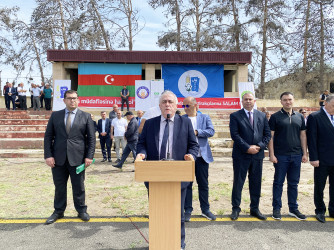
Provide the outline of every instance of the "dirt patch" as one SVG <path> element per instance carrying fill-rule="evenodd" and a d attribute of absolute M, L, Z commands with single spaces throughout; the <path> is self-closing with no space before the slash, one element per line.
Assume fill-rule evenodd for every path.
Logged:
<path fill-rule="evenodd" d="M 0 218 L 47 218 L 53 211 L 54 188 L 50 168 L 40 159 L 8 159 L 1 160 L 0 167 Z M 86 171 L 86 202 L 91 216 L 105 216 L 148 215 L 148 208 L 147 193 L 144 185 L 134 181 L 134 164 L 126 164 L 122 172 L 116 169 L 109 163 L 103 163 L 97 162 Z M 231 211 L 231 196 L 233 175 L 232 162 L 231 158 L 217 158 L 214 163 L 210 164 L 209 181 L 210 193 L 209 197 L 212 212 L 219 215 L 229 215 Z M 310 215 L 314 215 L 313 192 L 313 167 L 307 162 L 302 167 L 298 201 L 301 212 Z M 272 214 L 272 187 L 274 172 L 273 164 L 265 159 L 263 168 L 262 189 L 262 195 L 260 203 L 260 210 L 265 214 Z M 248 181 L 245 182 L 242 198 L 242 214 L 248 214 L 250 201 L 248 187 Z M 68 187 L 68 200 L 66 216 L 76 216 L 77 214 L 73 206 L 71 185 L 69 180 Z M 194 184 L 194 216 L 201 213 L 198 199 L 197 184 Z M 282 198 L 283 207 L 281 211 L 283 215 L 288 213 L 286 186 L 285 182 Z M 328 204 L 328 183 L 325 190 L 325 203 Z"/>

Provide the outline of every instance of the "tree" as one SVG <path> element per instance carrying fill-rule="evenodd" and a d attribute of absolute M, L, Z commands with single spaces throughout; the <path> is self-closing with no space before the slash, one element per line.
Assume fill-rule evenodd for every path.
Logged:
<path fill-rule="evenodd" d="M 284 55 L 287 51 L 288 43 L 285 28 L 284 28 L 287 21 L 287 16 L 284 14 L 288 12 L 288 7 L 285 3 L 285 1 L 277 0 L 248 0 L 246 7 L 246 14 L 251 17 L 251 22 L 254 23 L 257 29 L 256 33 L 263 48 L 257 47 L 256 50 L 261 56 L 260 67 L 260 87 L 263 87 L 269 71 L 273 70 L 279 75 L 282 68 L 281 66 L 286 63 L 287 59 Z"/>
<path fill-rule="evenodd" d="M 175 45 L 177 51 L 180 51 L 182 46 L 182 37 L 184 34 L 184 27 L 182 27 L 186 25 L 186 19 L 191 13 L 183 4 L 183 0 L 149 0 L 149 4 L 155 9 L 159 7 L 166 7 L 165 15 L 168 19 L 170 14 L 172 17 L 167 21 L 166 27 L 170 27 L 168 31 L 163 33 L 162 35 L 158 37 L 158 45 L 167 49 L 172 46 Z M 172 27 L 176 24 L 176 28 Z"/>

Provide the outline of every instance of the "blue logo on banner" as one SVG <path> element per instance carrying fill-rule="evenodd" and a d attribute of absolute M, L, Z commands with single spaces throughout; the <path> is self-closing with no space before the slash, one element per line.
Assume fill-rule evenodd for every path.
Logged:
<path fill-rule="evenodd" d="M 65 92 L 68 90 L 68 87 L 64 86 L 61 86 L 63 87 L 60 87 L 61 98 L 65 98 L 64 97 Z"/>
<path fill-rule="evenodd" d="M 196 98 L 224 97 L 224 65 L 191 65 L 169 64 L 162 64 L 162 77 L 164 80 L 164 88 L 173 91 L 177 97 L 183 97 L 192 96 Z"/>
<path fill-rule="evenodd" d="M 138 88 L 136 92 L 137 96 L 141 99 L 145 99 L 149 96 L 149 92 L 150 92 L 148 88 L 144 86 L 142 86 Z"/>

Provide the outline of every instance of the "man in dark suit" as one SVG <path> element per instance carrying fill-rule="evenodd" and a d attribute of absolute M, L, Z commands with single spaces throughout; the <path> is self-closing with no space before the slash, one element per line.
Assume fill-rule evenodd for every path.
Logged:
<path fill-rule="evenodd" d="M 264 154 L 264 150 L 269 142 L 271 137 L 271 134 L 268 122 L 264 113 L 254 109 L 255 99 L 252 92 L 246 92 L 242 97 L 242 101 L 243 109 L 233 113 L 230 116 L 230 131 L 231 137 L 234 142 L 232 155 L 233 161 L 233 168 L 234 172 L 232 196 L 232 209 L 231 220 L 237 220 L 241 210 L 240 207 L 242 190 L 248 171 L 249 185 L 249 189 L 251 201 L 250 206 L 250 214 L 261 220 L 266 220 L 266 217 L 259 211 L 259 204 L 261 192 L 262 169 Z"/>
<path fill-rule="evenodd" d="M 44 139 L 44 156 L 47 165 L 51 167 L 54 184 L 55 185 L 54 212 L 47 220 L 45 224 L 50 224 L 63 217 L 67 202 L 67 182 L 70 175 L 72 185 L 74 205 L 78 213 L 78 217 L 87 222 L 90 218 L 87 212 L 87 207 L 85 204 L 85 189 L 84 185 L 85 171 L 76 175 L 76 167 L 84 163 L 86 168 L 92 163 L 95 150 L 95 145 L 96 141 L 94 125 L 89 113 L 84 112 L 78 109 L 78 96 L 76 91 L 72 90 L 67 90 L 64 95 L 64 101 L 66 108 L 62 110 L 52 113 L 47 126 Z"/>
<path fill-rule="evenodd" d="M 131 111 L 127 111 L 125 115 L 127 119 L 129 122 L 126 130 L 124 135 L 125 139 L 126 137 L 127 143 L 122 154 L 121 160 L 116 164 L 113 164 L 114 167 L 121 169 L 123 165 L 130 153 L 131 151 L 132 153 L 135 161 L 136 157 L 136 150 L 138 139 L 138 123 L 136 119 Z"/>
<path fill-rule="evenodd" d="M 123 108 L 125 102 L 127 106 L 127 111 L 129 111 L 129 90 L 128 90 L 126 85 L 124 85 L 123 88 L 120 93 L 121 97 L 121 111 L 123 111 Z"/>
<path fill-rule="evenodd" d="M 328 209 L 330 217 L 334 218 L 334 141 L 334 95 L 329 95 L 324 102 L 324 106 L 320 110 L 309 115 L 307 125 L 307 141 L 308 145 L 310 162 L 314 169 L 314 201 L 316 209 L 315 208 L 316 217 L 319 222 L 325 223 L 325 218 L 326 206 L 323 200 L 324 193 L 327 177 L 329 177 L 329 204 Z"/>
<path fill-rule="evenodd" d="M 163 159 L 186 160 L 195 160 L 198 154 L 199 148 L 190 119 L 175 114 L 177 107 L 177 98 L 173 92 L 169 91 L 166 91 L 161 94 L 159 107 L 161 111 L 161 115 L 146 121 L 137 146 L 137 160 L 159 160 Z M 184 206 L 186 193 L 186 189 L 190 182 L 181 182 L 181 248 L 185 247 Z M 144 184 L 148 187 L 147 183 Z"/>
<path fill-rule="evenodd" d="M 98 120 L 97 128 L 99 135 L 100 142 L 103 158 L 102 162 L 103 162 L 107 161 L 107 157 L 108 155 L 108 162 L 112 162 L 111 157 L 111 137 L 110 135 L 111 123 L 109 118 L 106 118 L 106 113 L 105 111 L 101 111 L 101 119 Z M 107 151 L 106 149 L 107 147 Z"/>
<path fill-rule="evenodd" d="M 12 103 L 13 109 L 14 110 L 16 109 L 15 102 L 17 94 L 17 90 L 16 88 L 12 86 L 12 83 L 8 83 L 8 88 L 6 90 L 5 94 L 7 97 L 7 106 L 8 104 L 7 108 L 6 106 L 7 110 L 10 110 L 10 103 Z"/>
<path fill-rule="evenodd" d="M 186 114 L 184 116 L 190 119 L 192 123 L 195 134 L 200 147 L 199 154 L 196 159 L 195 164 L 195 174 L 198 187 L 199 198 L 202 216 L 210 220 L 216 220 L 216 216 L 210 211 L 209 196 L 209 184 L 208 180 L 209 172 L 209 163 L 213 162 L 212 152 L 209 145 L 208 138 L 213 136 L 215 132 L 212 122 L 209 116 L 198 112 L 198 106 L 197 102 L 195 98 L 190 96 L 185 98 L 182 105 L 184 109 Z M 192 210 L 193 212 L 192 202 L 193 196 L 192 192 L 193 182 L 192 182 L 187 186 L 187 191 L 185 203 L 185 222 L 190 221 Z"/>

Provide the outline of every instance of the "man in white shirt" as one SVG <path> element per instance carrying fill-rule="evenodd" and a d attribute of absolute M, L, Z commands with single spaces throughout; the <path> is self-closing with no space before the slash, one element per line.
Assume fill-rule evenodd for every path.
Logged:
<path fill-rule="evenodd" d="M 24 84 L 22 83 L 20 83 L 17 89 L 19 101 L 20 103 L 20 109 L 23 110 L 27 110 L 26 99 L 26 94 L 27 90 L 24 88 Z"/>
<path fill-rule="evenodd" d="M 116 146 L 116 151 L 117 159 L 115 163 L 118 163 L 120 160 L 120 145 L 121 143 L 123 152 L 126 145 L 126 144 L 124 135 L 127 128 L 128 123 L 127 123 L 126 119 L 122 118 L 122 113 L 119 109 L 116 114 L 117 114 L 117 117 L 116 118 L 112 120 L 111 133 L 110 131 L 111 139 L 113 139 Z"/>
<path fill-rule="evenodd" d="M 34 110 L 38 109 L 40 112 L 40 103 L 41 89 L 34 84 L 32 84 L 32 90 L 31 88 L 33 95 L 33 106 Z"/>

